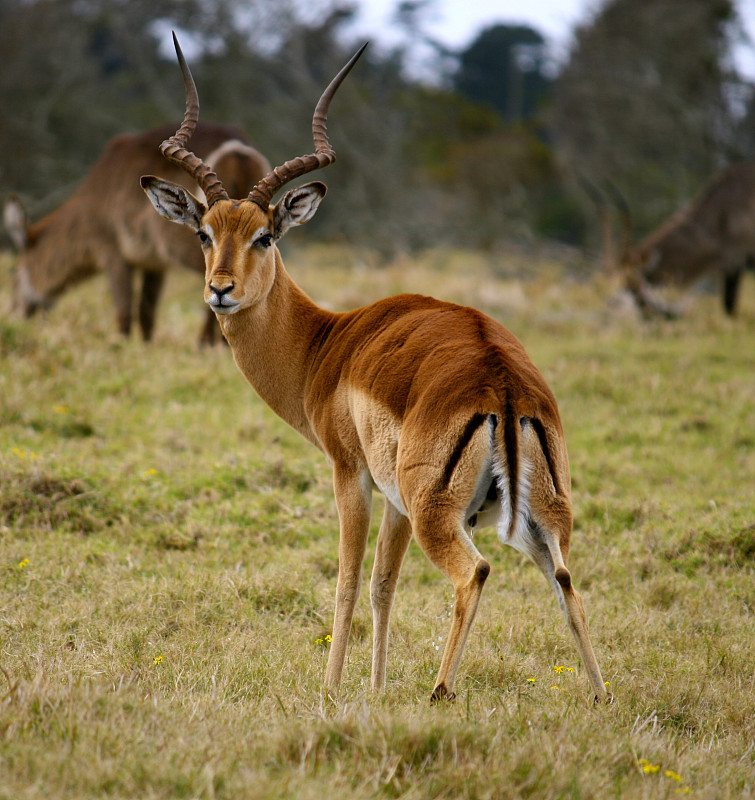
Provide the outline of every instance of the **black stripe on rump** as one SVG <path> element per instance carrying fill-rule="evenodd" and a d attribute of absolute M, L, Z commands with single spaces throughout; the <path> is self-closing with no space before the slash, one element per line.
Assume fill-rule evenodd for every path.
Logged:
<path fill-rule="evenodd" d="M 486 414 L 475 413 L 467 423 L 456 444 L 446 465 L 443 478 L 443 486 L 447 488 L 451 480 L 451 478 L 464 450 L 477 430 L 485 421 L 488 415 Z"/>
<path fill-rule="evenodd" d="M 522 417 L 520 423 L 523 431 L 527 424 L 531 424 L 537 435 L 543 453 L 557 494 L 561 495 L 563 494 L 554 465 L 552 455 L 549 446 L 546 432 L 543 423 L 538 418 Z"/>
<path fill-rule="evenodd" d="M 506 466 L 508 471 L 509 487 L 509 497 L 511 517 L 509 536 L 515 528 L 518 510 L 518 451 L 519 445 L 514 411 L 510 396 L 507 395 L 506 399 L 503 434 L 506 459 Z"/>

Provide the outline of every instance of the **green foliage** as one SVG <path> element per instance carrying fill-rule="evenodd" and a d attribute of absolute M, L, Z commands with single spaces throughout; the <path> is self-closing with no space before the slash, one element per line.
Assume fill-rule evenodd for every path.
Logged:
<path fill-rule="evenodd" d="M 0 43 L 5 65 L 0 78 L 0 105 L 15 109 L 0 127 L 0 177 L 7 188 L 23 196 L 34 221 L 68 198 L 110 137 L 179 119 L 184 107 L 181 80 L 167 42 L 167 31 L 174 27 L 182 38 L 200 92 L 203 120 L 238 124 L 274 165 L 311 150 L 311 116 L 315 99 L 357 44 L 343 44 L 350 11 L 326 0 L 316 18 L 292 0 L 274 3 L 215 0 L 211 2 L 89 0 L 71 5 L 67 0 L 3 0 Z M 520 241 L 543 235 L 573 242 L 580 238 L 581 215 L 565 192 L 545 135 L 531 126 L 540 66 L 512 72 L 526 90 L 520 117 L 528 126 L 506 127 L 494 104 L 459 85 L 460 93 L 420 86 L 405 76 L 401 54 L 382 55 L 372 47 L 339 92 L 328 126 L 338 157 L 338 168 L 322 174 L 332 190 L 311 226 L 309 235 L 370 245 L 387 258 L 446 242 L 493 247 L 513 238 Z M 504 26 L 504 61 L 525 41 L 530 54 L 541 51 L 539 34 L 513 29 L 511 42 Z M 497 62 L 483 59 L 482 81 L 500 85 Z M 474 44 L 498 49 L 499 28 L 492 28 Z M 451 83 L 439 75 L 438 86 Z"/>
<path fill-rule="evenodd" d="M 583 216 L 563 187 L 553 151 L 532 126 L 524 124 L 509 125 L 491 108 L 470 102 L 461 95 L 438 90 L 414 89 L 403 92 L 402 103 L 410 113 L 411 126 L 407 136 L 409 159 L 421 168 L 425 179 L 446 192 L 454 205 L 454 213 L 444 219 L 442 238 L 452 235 L 456 245 L 464 243 L 474 247 L 491 247 L 514 238 L 524 242 L 533 236 L 574 242 L 578 241 L 583 228 Z"/>

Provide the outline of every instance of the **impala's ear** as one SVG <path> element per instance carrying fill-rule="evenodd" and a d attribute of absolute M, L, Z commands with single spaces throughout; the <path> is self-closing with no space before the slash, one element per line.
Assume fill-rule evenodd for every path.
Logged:
<path fill-rule="evenodd" d="M 285 234 L 290 227 L 301 225 L 310 220 L 316 212 L 322 199 L 326 195 L 327 188 L 322 182 L 313 182 L 289 190 L 273 209 L 274 222 L 274 237 L 277 241 Z"/>
<path fill-rule="evenodd" d="M 24 208 L 19 198 L 15 195 L 10 195 L 7 200 L 4 207 L 4 224 L 9 235 L 14 245 L 19 252 L 25 250 L 28 239 L 28 219 Z"/>
<path fill-rule="evenodd" d="M 174 222 L 185 225 L 195 231 L 199 230 L 202 219 L 207 210 L 201 202 L 182 186 L 151 176 L 144 176 L 139 180 L 143 189 L 159 214 Z"/>

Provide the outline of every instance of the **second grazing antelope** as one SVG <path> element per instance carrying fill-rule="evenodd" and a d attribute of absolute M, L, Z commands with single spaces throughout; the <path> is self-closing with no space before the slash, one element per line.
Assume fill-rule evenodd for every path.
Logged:
<path fill-rule="evenodd" d="M 621 213 L 623 241 L 622 261 L 628 288 L 643 311 L 656 312 L 668 317 L 678 316 L 679 312 L 654 294 L 652 287 L 675 286 L 687 289 L 707 278 L 721 280 L 723 309 L 728 316 L 735 316 L 743 276 L 748 268 L 755 269 L 755 162 L 732 163 L 714 175 L 690 203 L 678 211 L 641 241 L 633 243 L 631 214 L 626 200 L 615 190 L 611 194 Z"/>
<path fill-rule="evenodd" d="M 136 182 L 143 173 L 159 169 L 162 160 L 157 147 L 174 129 L 163 126 L 138 133 L 121 135 L 111 139 L 74 193 L 57 209 L 30 225 L 18 198 L 9 198 L 4 209 L 5 226 L 19 252 L 14 291 L 14 303 L 27 317 L 54 304 L 57 298 L 70 288 L 100 272 L 105 273 L 115 308 L 119 332 L 128 336 L 135 315 L 144 339 L 151 340 L 158 302 L 168 270 L 183 266 L 202 274 L 205 263 L 195 237 L 155 216 Z M 195 146 L 229 186 L 246 193 L 271 169 L 267 159 L 246 143 L 244 133 L 234 126 L 203 122 L 196 131 Z M 218 323 L 209 308 L 199 342 L 212 343 Z M 169 167 L 169 177 L 193 189 L 196 184 L 178 167 Z M 137 308 L 133 298 L 137 275 L 143 279 Z"/>
<path fill-rule="evenodd" d="M 176 42 L 187 98 L 184 124 L 161 148 L 164 155 L 190 172 L 204 190 L 206 205 L 183 187 L 146 175 L 141 182 L 158 213 L 197 232 L 206 260 L 205 300 L 215 312 L 240 370 L 261 397 L 283 419 L 326 454 L 331 464 L 340 528 L 339 563 L 333 632 L 325 679 L 327 687 L 336 689 L 341 679 L 367 542 L 373 489 L 379 489 L 386 498 L 370 586 L 373 620 L 372 688 L 379 691 L 385 687 L 389 617 L 402 562 L 412 536 L 452 583 L 455 595 L 453 616 L 432 698 L 452 697 L 455 678 L 490 567 L 473 543 L 469 530 L 475 526 L 496 525 L 499 539 L 531 557 L 551 584 L 573 636 L 597 701 L 608 697 L 590 641 L 584 608 L 566 565 L 572 526 L 569 467 L 562 428 L 554 396 L 516 338 L 498 323 L 474 309 L 413 294 L 392 297 L 349 312 L 335 313 L 319 307 L 291 280 L 275 243 L 290 229 L 311 220 L 327 190 L 319 181 L 292 188 L 273 206 L 270 200 L 288 182 L 336 159 L 326 134 L 326 115 L 332 97 L 362 51 L 352 58 L 323 93 L 313 115 L 314 154 L 291 159 L 271 172 L 242 200 L 231 200 L 210 168 L 186 148 L 199 114 L 195 85 Z"/>

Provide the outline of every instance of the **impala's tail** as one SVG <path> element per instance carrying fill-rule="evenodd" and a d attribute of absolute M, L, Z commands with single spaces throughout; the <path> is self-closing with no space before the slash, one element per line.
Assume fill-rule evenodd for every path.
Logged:
<path fill-rule="evenodd" d="M 570 481 L 568 463 L 560 427 L 550 420 L 532 416 L 518 416 L 514 411 L 513 405 L 508 399 L 494 431 L 494 472 L 502 512 L 497 526 L 499 539 L 533 557 L 532 548 L 539 549 L 547 538 L 553 538 L 557 544 L 565 540 L 567 549 L 571 528 Z M 538 536 L 537 530 L 549 532 L 552 536 Z M 558 566 L 563 566 L 563 560 L 554 558 Z"/>
<path fill-rule="evenodd" d="M 512 545 L 523 537 L 528 525 L 529 515 L 530 475 L 531 465 L 523 455 L 521 445 L 522 431 L 511 401 L 507 395 L 502 415 L 494 417 L 493 442 L 494 453 L 493 468 L 501 511 L 497 526 L 499 541 Z"/>

